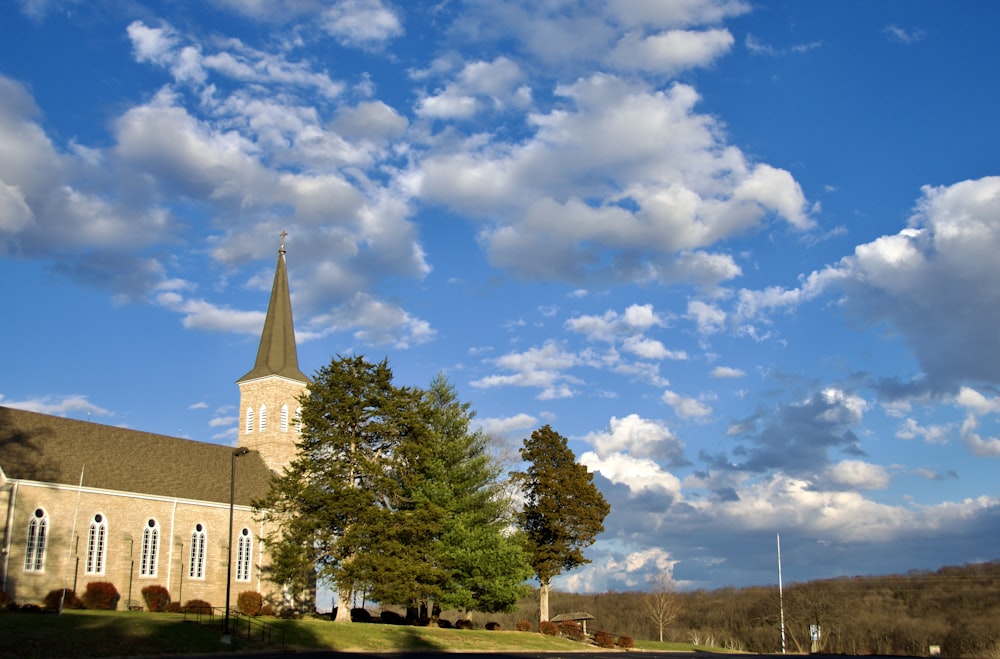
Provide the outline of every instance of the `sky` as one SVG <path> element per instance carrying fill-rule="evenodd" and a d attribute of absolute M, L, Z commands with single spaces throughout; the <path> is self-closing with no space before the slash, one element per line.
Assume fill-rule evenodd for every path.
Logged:
<path fill-rule="evenodd" d="M 283 230 L 302 371 L 312 373 L 340 354 L 388 360 L 398 385 L 426 386 L 442 372 L 507 456 L 544 423 L 564 436 L 613 508 L 585 566 L 555 579 L 556 589 L 580 592 L 641 589 L 666 570 L 682 589 L 776 584 L 779 534 L 784 583 L 1000 560 L 1000 164 L 1000 4 L 994 2 L 726 0 L 336 0 L 106 0 L 9 0 L 0 5 L 0 405 L 223 444 L 236 442 L 239 377 L 253 365 Z"/>

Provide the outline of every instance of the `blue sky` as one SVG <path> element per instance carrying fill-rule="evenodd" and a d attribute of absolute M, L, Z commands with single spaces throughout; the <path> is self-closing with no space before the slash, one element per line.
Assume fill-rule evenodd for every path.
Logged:
<path fill-rule="evenodd" d="M 542 423 L 567 436 L 614 509 L 586 567 L 558 579 L 558 588 L 582 591 L 639 589 L 658 571 L 670 570 L 683 589 L 776 583 L 775 535 L 781 533 L 785 581 L 891 572 L 1000 558 L 1000 501 L 994 479 L 1000 457 L 1000 131 L 997 121 L 1000 5 L 987 2 L 755 2 L 740 0 L 501 0 L 428 2 L 276 0 L 186 2 L 24 0 L 0 3 L 0 283 L 6 311 L 0 327 L 0 404 L 225 444 L 236 440 L 237 378 L 252 365 L 282 230 L 287 231 L 288 262 L 302 369 L 309 374 L 340 353 L 388 359 L 400 384 L 423 386 L 443 371 L 508 456 Z"/>

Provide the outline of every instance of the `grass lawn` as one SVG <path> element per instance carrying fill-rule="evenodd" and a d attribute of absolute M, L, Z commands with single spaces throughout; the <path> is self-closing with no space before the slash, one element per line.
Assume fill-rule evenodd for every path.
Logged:
<path fill-rule="evenodd" d="M 508 631 L 464 630 L 370 624 L 337 624 L 321 619 L 287 620 L 268 618 L 262 619 L 272 631 L 272 643 L 261 642 L 259 628 L 253 627 L 253 637 L 248 640 L 246 618 L 234 622 L 235 632 L 230 646 L 221 643 L 221 620 L 217 617 L 214 624 L 200 624 L 179 614 L 74 610 L 60 614 L 0 612 L 0 658 L 100 657 L 222 652 L 232 649 L 282 648 L 291 649 L 321 649 L 378 652 L 437 650 L 473 652 L 479 651 L 522 652 L 544 651 L 561 652 L 586 651 L 594 647 L 536 633 Z M 638 643 L 642 649 L 692 650 L 689 644 L 649 643 Z"/>

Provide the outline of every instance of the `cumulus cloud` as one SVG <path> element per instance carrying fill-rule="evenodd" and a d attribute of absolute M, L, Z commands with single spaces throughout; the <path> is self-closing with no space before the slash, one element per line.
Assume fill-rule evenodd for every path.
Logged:
<path fill-rule="evenodd" d="M 698 250 L 753 228 L 776 216 L 799 230 L 812 227 L 801 188 L 787 172 L 768 165 L 749 162 L 737 148 L 725 144 L 715 119 L 695 112 L 698 95 L 691 86 L 677 84 L 659 92 L 608 74 L 596 74 L 555 90 L 567 101 L 567 109 L 530 115 L 535 134 L 527 141 L 518 145 L 481 144 L 453 153 L 430 156 L 422 163 L 416 189 L 424 199 L 446 204 L 462 212 L 494 218 L 496 223 L 483 229 L 479 237 L 493 263 L 526 277 L 580 280 L 591 276 L 615 279 L 650 279 L 675 277 L 686 269 L 700 283 L 735 276 L 739 270 L 731 260 L 719 255 L 708 257 Z M 685 260 L 664 267 L 661 263 L 679 255 Z"/>
<path fill-rule="evenodd" d="M 675 414 L 683 419 L 702 419 L 711 416 L 713 409 L 698 399 L 683 396 L 671 390 L 666 390 L 662 395 L 662 400 L 674 410 Z"/>
<path fill-rule="evenodd" d="M 645 419 L 635 413 L 622 418 L 612 417 L 607 430 L 586 435 L 583 440 L 594 447 L 596 455 L 601 458 L 606 458 L 614 454 L 627 454 L 636 458 L 649 458 L 666 461 L 670 466 L 681 466 L 687 463 L 684 457 L 684 445 L 668 426 L 661 421 Z"/>

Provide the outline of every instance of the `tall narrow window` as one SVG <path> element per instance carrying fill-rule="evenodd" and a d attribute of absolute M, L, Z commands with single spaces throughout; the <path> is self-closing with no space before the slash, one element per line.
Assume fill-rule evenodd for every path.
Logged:
<path fill-rule="evenodd" d="M 85 574 L 104 574 L 105 570 L 107 527 L 107 522 L 105 518 L 102 514 L 96 514 L 93 519 L 89 527 L 86 562 L 85 563 Z"/>
<path fill-rule="evenodd" d="M 283 404 L 280 411 L 280 428 L 281 432 L 288 432 L 288 408 L 287 404 Z"/>
<path fill-rule="evenodd" d="M 265 403 L 260 406 L 259 427 L 260 432 L 264 432 L 266 430 L 267 420 L 267 407 Z"/>
<path fill-rule="evenodd" d="M 301 416 L 302 408 L 298 407 L 295 414 L 295 420 L 296 432 L 301 433 L 302 429 L 302 420 Z"/>
<path fill-rule="evenodd" d="M 157 574 L 157 559 L 159 544 L 159 530 L 157 522 L 153 519 L 149 519 L 143 532 L 142 543 L 142 550 L 140 558 L 140 576 L 149 577 L 155 577 Z"/>
<path fill-rule="evenodd" d="M 254 411 L 253 407 L 247 407 L 246 414 L 245 433 L 252 433 L 254 424 Z"/>
<path fill-rule="evenodd" d="M 206 543 L 206 534 L 204 526 L 200 523 L 196 525 L 192 534 L 189 567 L 189 578 L 204 579 L 204 575 Z"/>
<path fill-rule="evenodd" d="M 251 575 L 252 536 L 248 528 L 243 528 L 239 537 L 238 542 L 236 573 L 236 581 L 250 581 Z"/>
<path fill-rule="evenodd" d="M 24 570 L 30 572 L 39 572 L 43 571 L 46 546 L 46 541 L 48 522 L 47 515 L 43 509 L 37 508 L 29 522 L 25 557 Z"/>

